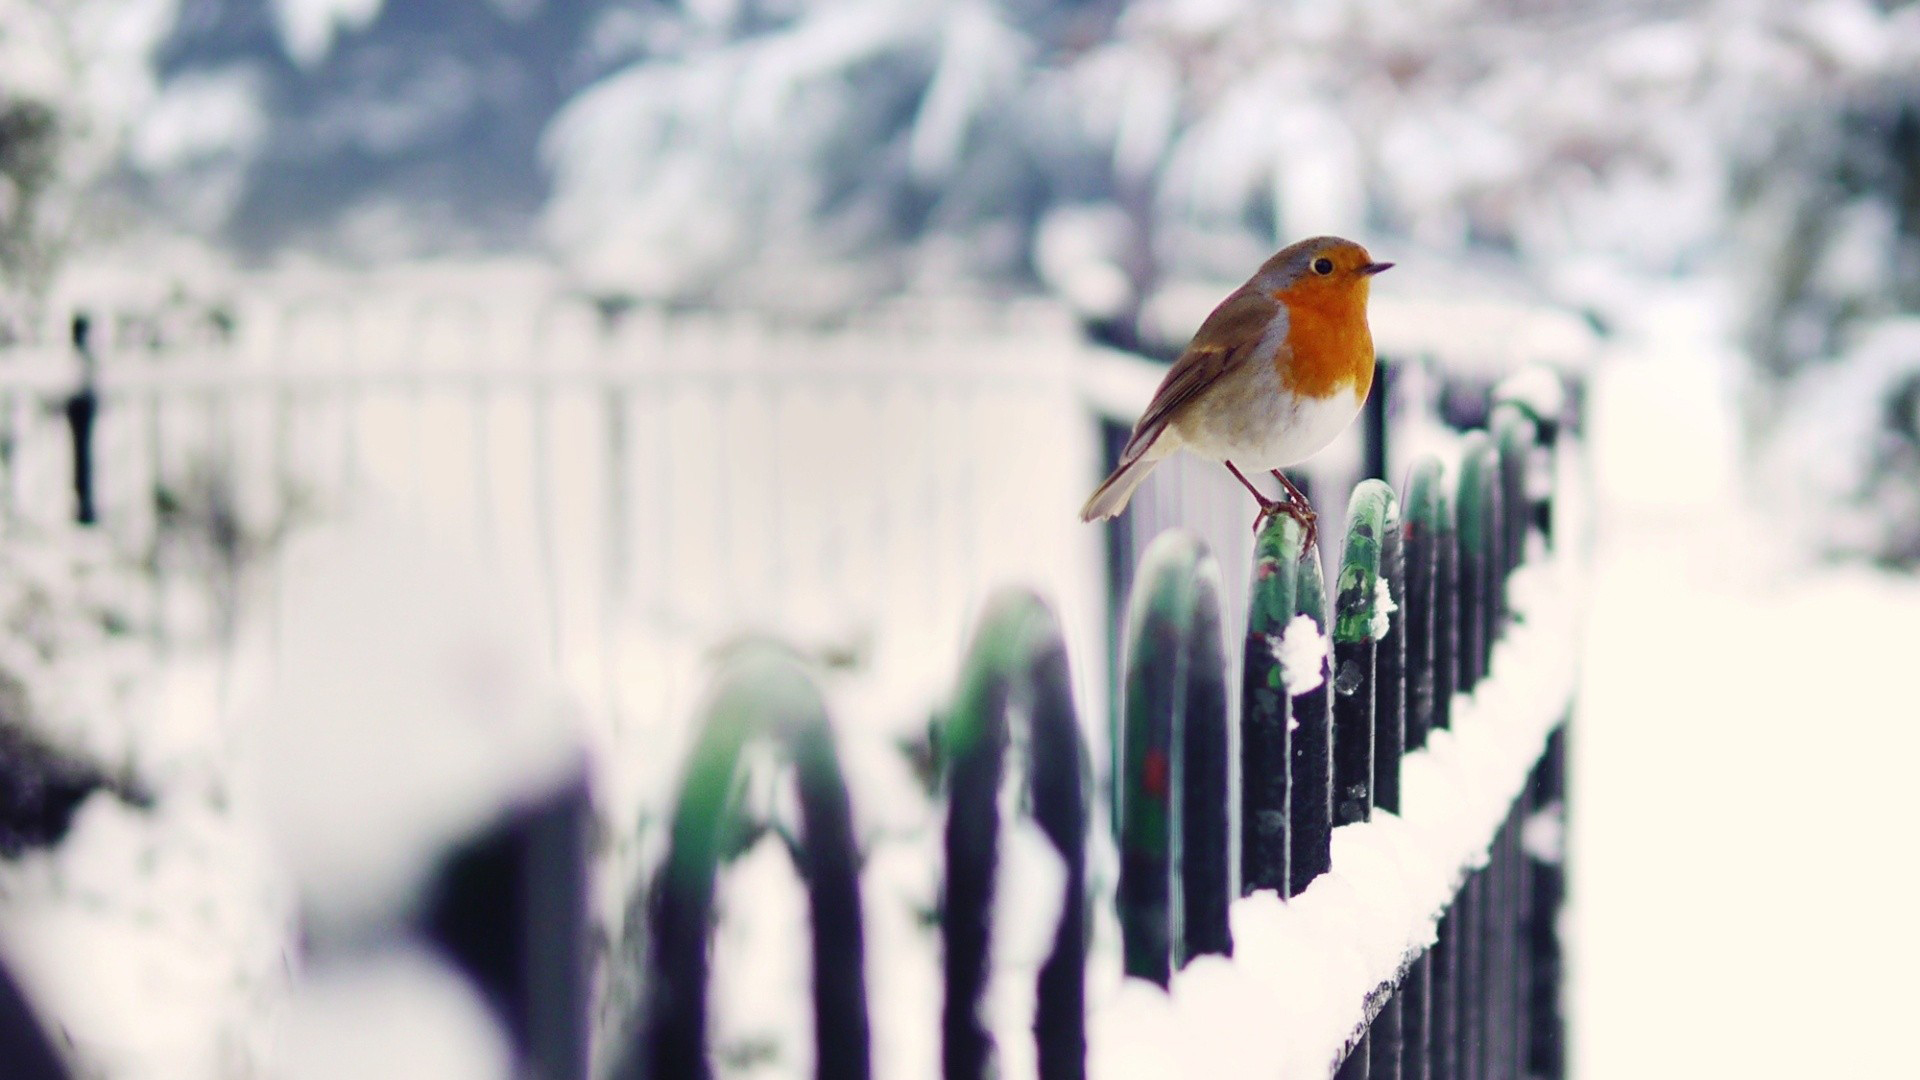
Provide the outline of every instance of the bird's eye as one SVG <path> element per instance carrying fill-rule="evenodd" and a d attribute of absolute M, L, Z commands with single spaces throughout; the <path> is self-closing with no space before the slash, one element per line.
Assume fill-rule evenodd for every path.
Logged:
<path fill-rule="evenodd" d="M 1315 273 L 1323 276 L 1331 274 L 1334 268 L 1333 262 L 1329 258 L 1321 257 L 1314 260 L 1310 267 Z"/>

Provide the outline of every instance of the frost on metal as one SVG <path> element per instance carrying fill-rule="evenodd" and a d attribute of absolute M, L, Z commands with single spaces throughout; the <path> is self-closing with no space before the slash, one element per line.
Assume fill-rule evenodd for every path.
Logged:
<path fill-rule="evenodd" d="M 1294 617 L 1278 637 L 1269 635 L 1269 647 L 1275 659 L 1281 666 L 1282 680 L 1289 696 L 1298 696 L 1318 688 L 1324 681 L 1330 646 L 1327 638 L 1313 618 L 1304 613 Z"/>

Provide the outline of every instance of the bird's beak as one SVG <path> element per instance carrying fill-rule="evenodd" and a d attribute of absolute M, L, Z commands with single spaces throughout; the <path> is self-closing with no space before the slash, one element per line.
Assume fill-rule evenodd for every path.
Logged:
<path fill-rule="evenodd" d="M 1371 276 L 1391 268 L 1396 264 L 1390 262 L 1377 262 L 1365 264 L 1357 270 L 1363 276 Z"/>

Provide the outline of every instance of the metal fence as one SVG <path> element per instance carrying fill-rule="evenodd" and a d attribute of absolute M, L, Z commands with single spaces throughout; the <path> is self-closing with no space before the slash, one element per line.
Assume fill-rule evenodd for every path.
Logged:
<path fill-rule="evenodd" d="M 1478 690 L 1510 618 L 1506 585 L 1531 551 L 1554 543 L 1550 469 L 1564 415 L 1506 401 L 1465 444 L 1451 484 L 1436 463 L 1418 462 L 1403 494 L 1376 480 L 1355 487 L 1332 590 L 1293 522 L 1280 518 L 1256 539 L 1245 620 L 1233 617 L 1207 546 L 1178 532 L 1152 542 L 1132 575 L 1112 732 L 1080 719 L 1107 713 L 1068 665 L 1060 618 L 1030 591 L 1003 592 L 982 614 L 935 749 L 946 806 L 939 922 L 944 980 L 940 1060 L 951 1080 L 990 1075 L 995 1047 L 981 1020 L 1008 775 L 1026 786 L 1020 801 L 1067 868 L 1051 952 L 1037 974 L 1033 1034 L 1041 1077 L 1081 1077 L 1087 1064 L 1088 847 L 1095 822 L 1111 828 L 1121 856 L 1114 902 L 1126 974 L 1165 985 L 1196 956 L 1233 954 L 1230 903 L 1264 889 L 1295 898 L 1331 868 L 1333 829 L 1399 808 L 1402 760 L 1450 725 L 1454 695 Z M 684 766 L 664 860 L 635 902 L 646 936 L 642 1007 L 605 1054 L 619 1076 L 709 1076 L 708 955 L 717 873 L 748 823 L 737 796 L 762 744 L 794 775 L 801 821 L 791 847 L 810 898 L 816 1076 L 854 1079 L 872 1073 L 858 848 L 825 703 L 800 662 L 765 652 L 737 661 L 724 676 Z M 1521 842 L 1527 821 L 1563 803 L 1565 728 L 1554 733 L 1476 870 L 1465 866 L 1430 947 L 1351 1006 L 1352 1038 L 1329 1055 L 1326 1072 L 1344 1077 L 1554 1077 L 1563 1073 L 1557 916 L 1564 884 L 1559 862 Z M 552 1078 L 586 1076 L 591 967 L 583 943 L 589 872 L 587 787 L 580 782 L 518 811 L 450 862 L 417 926 L 471 972 L 505 1020 L 524 1069 Z M 644 429 L 673 428 L 672 404 L 634 400 L 631 378 L 560 364 L 533 378 L 536 395 L 560 394 L 577 379 L 608 461 L 629 462 L 634 428 L 616 419 L 635 407 L 664 409 Z M 115 501 L 89 498 L 89 430 L 138 379 L 100 380 L 74 394 L 59 416 L 74 431 L 75 508 L 99 513 Z M 62 1075 L 18 997 L 0 983 L 0 1044 L 35 1079 Z M 1312 688 L 1293 692 L 1275 645 L 1300 617 L 1333 641 Z M 326 383 L 334 394 L 487 397 L 494 384 L 451 373 L 443 383 L 421 374 L 380 391 L 354 380 Z M 630 515 L 645 502 L 613 466 L 591 485 Z M 854 404 L 897 392 L 858 377 L 826 394 Z M 288 409 L 289 380 L 279 374 L 258 384 L 267 411 Z M 1082 408 L 1069 379 L 1043 391 L 1047 410 Z M 720 408 L 760 417 L 767 403 L 726 396 Z M 1097 566 L 1068 542 L 1048 556 Z M 996 572 L 993 559 L 973 559 L 963 578 Z M 147 398 L 155 431 L 170 405 Z M 610 551 L 622 547 L 623 526 L 601 534 Z M 1068 486 L 1094 470 L 1070 460 Z M 603 550 L 597 574 L 621 565 Z"/>
<path fill-rule="evenodd" d="M 1380 480 L 1356 487 L 1332 598 L 1297 525 L 1282 517 L 1259 534 L 1246 631 L 1237 741 L 1229 737 L 1229 669 L 1222 647 L 1220 575 L 1204 546 L 1180 531 L 1162 535 L 1144 555 L 1129 608 L 1119 725 L 1107 793 L 1121 859 L 1115 902 L 1127 975 L 1163 985 L 1196 956 L 1234 952 L 1228 909 L 1235 896 L 1267 890 L 1295 898 L 1331 869 L 1333 830 L 1400 807 L 1402 761 L 1451 725 L 1454 696 L 1479 690 L 1511 616 L 1506 585 L 1529 551 L 1552 544 L 1552 489 L 1536 485 L 1560 421 L 1506 403 L 1494 412 L 1492 432 L 1469 435 L 1453 486 L 1431 459 L 1415 465 L 1403 501 Z M 1038 976 L 1032 1031 L 1042 1078 L 1086 1074 L 1087 848 L 1096 805 L 1058 626 L 1036 597 L 1005 593 L 981 622 L 944 729 L 945 865 L 940 926 L 946 977 L 942 1033 L 944 1074 L 952 1080 L 991 1075 L 992 1042 L 980 1021 L 1005 771 L 1017 767 L 1029 790 L 1024 805 L 1068 868 L 1053 948 Z M 673 847 L 648 899 L 653 947 L 647 1014 L 623 1048 L 633 1076 L 708 1076 L 704 929 L 729 806 L 747 738 L 778 739 L 798 773 L 805 822 L 795 853 L 812 898 L 818 1077 L 868 1076 L 859 897 L 847 877 L 858 860 L 820 699 L 796 666 L 735 670 L 710 716 L 675 813 Z M 1557 919 L 1565 874 L 1556 854 L 1521 842 L 1535 815 L 1558 815 L 1564 798 L 1565 728 L 1556 724 L 1521 793 L 1487 841 L 1485 866 L 1461 868 L 1457 892 L 1437 921 L 1436 941 L 1351 1007 L 1352 1038 L 1329 1054 L 1325 1073 L 1345 1078 L 1557 1077 L 1565 1073 Z M 1302 617 L 1334 644 L 1297 688 L 1274 645 Z"/>
<path fill-rule="evenodd" d="M 1097 535 L 1071 518 L 1100 454 L 1075 375 L 1086 348 L 1071 321 L 1043 307 L 888 308 L 831 325 L 783 324 L 741 314 L 602 312 L 583 301 L 325 295 L 236 307 L 216 325 L 154 337 L 124 318 L 76 319 L 72 343 L 0 348 L 0 529 L 76 519 L 91 523 L 153 572 L 139 621 L 162 647 L 224 646 L 239 621 L 274 616 L 277 553 L 290 535 L 372 501 L 477 546 L 537 598 L 536 622 L 587 707 L 639 727 L 690 712 L 700 688 L 694 656 L 743 630 L 780 635 L 818 653 L 855 657 L 903 684 L 932 684 L 941 672 L 920 658 L 951 656 L 993 584 L 1018 579 L 1046 588 L 1074 633 L 1097 631 L 1105 617 Z M 1104 684 L 1092 671 L 1080 691 L 1098 697 Z M 647 670 L 649 686 L 622 679 L 624 670 Z"/>

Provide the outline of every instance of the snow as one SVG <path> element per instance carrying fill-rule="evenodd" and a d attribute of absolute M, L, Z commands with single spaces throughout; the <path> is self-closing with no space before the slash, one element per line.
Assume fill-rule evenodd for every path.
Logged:
<path fill-rule="evenodd" d="M 471 551 L 446 539 L 424 538 L 375 505 L 338 526 L 301 539 L 285 559 L 274 647 L 260 662 L 271 667 L 252 676 L 267 687 L 255 710 L 260 792 L 271 827 L 303 896 L 310 926 L 361 922 L 402 909 L 439 852 L 475 831 L 505 807 L 555 788 L 578 761 L 575 720 L 540 658 L 545 651 L 521 614 L 535 605 L 513 599 L 505 578 Z"/>
<path fill-rule="evenodd" d="M 1910 850 L 1912 763 L 1920 753 L 1909 677 L 1920 584 L 1913 575 L 1810 562 L 1794 535 L 1803 518 L 1769 503 L 1791 493 L 1791 482 L 1770 485 L 1756 506 L 1723 461 L 1733 401 L 1714 376 L 1713 355 L 1677 332 L 1667 349 L 1643 363 L 1603 367 L 1594 390 L 1600 536 L 1571 765 L 1567 847 L 1572 893 L 1567 920 L 1574 1055 L 1580 1078 L 1707 1074 L 1781 1078 L 1899 1073 L 1901 1053 L 1862 1032 L 1904 1029 L 1920 947 L 1912 926 Z"/>
<path fill-rule="evenodd" d="M 171 80 L 132 131 L 128 152 L 132 164 L 141 171 L 156 172 L 227 154 L 247 157 L 257 149 L 266 134 L 266 118 L 259 101 L 258 74 L 243 65 L 214 72 L 193 73 Z"/>
<path fill-rule="evenodd" d="M 1555 801 L 1528 816 L 1521 825 L 1521 847 L 1528 857 L 1539 863 L 1553 865 L 1563 863 L 1565 856 L 1566 809 L 1564 803 Z"/>
<path fill-rule="evenodd" d="M 486 1002 L 447 961 L 420 947 L 402 945 L 369 955 L 318 965 L 306 971 L 285 1018 L 274 1075 L 277 1080 L 330 1080 L 348 1076 L 370 1080 L 505 1080 L 514 1075 L 511 1047 Z"/>
<path fill-rule="evenodd" d="M 1376 576 L 1375 581 L 1373 608 L 1369 624 L 1369 636 L 1376 641 L 1383 640 L 1391 630 L 1391 615 L 1398 610 L 1398 606 L 1392 598 L 1391 589 L 1385 576 Z"/>
<path fill-rule="evenodd" d="M 383 6 L 383 0 L 272 0 L 272 12 L 287 54 L 299 65 L 310 68 L 325 60 L 338 33 L 364 29 L 378 16 Z"/>
<path fill-rule="evenodd" d="M 1066 868 L 1057 850 L 1036 823 L 1026 816 L 1008 817 L 1004 813 L 992 921 L 993 932 L 988 985 L 982 1010 L 996 1041 L 996 1074 L 1009 1080 L 1037 1076 L 1037 1061 L 1032 1031 L 1038 973 L 1052 950 L 1062 910 Z"/>
<path fill-rule="evenodd" d="M 250 1070 L 271 1057 L 273 1027 L 287 986 L 293 898 L 274 869 L 268 837 L 212 798 L 182 794 L 163 800 L 152 812 L 129 807 L 107 794 L 97 794 L 81 807 L 67 839 L 55 849 L 30 853 L 0 868 L 0 949 L 46 1018 L 60 1031 L 83 1075 L 150 1080 L 198 1080 Z"/>
<path fill-rule="evenodd" d="M 1325 679 L 1331 650 L 1329 640 L 1312 617 L 1304 613 L 1294 616 L 1277 638 L 1269 637 L 1269 649 L 1281 667 L 1282 680 L 1290 696 L 1305 694 L 1321 686 Z"/>
<path fill-rule="evenodd" d="M 810 926 L 806 893 L 783 840 L 770 831 L 720 873 L 716 899 L 719 913 L 712 948 L 710 1042 L 726 1076 L 741 1078 L 806 1076 L 813 1072 Z"/>

